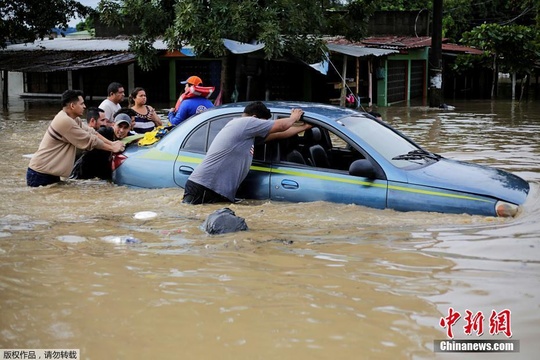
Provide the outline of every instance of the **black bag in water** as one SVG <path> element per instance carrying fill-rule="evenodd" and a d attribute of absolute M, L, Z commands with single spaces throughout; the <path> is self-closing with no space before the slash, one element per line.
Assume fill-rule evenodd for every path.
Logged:
<path fill-rule="evenodd" d="M 248 230 L 248 227 L 245 221 L 245 219 L 237 216 L 235 214 L 231 209 L 227 208 L 223 208 L 217 210 L 208 216 L 201 226 L 208 234 L 222 234 L 231 232 L 244 231 Z"/>

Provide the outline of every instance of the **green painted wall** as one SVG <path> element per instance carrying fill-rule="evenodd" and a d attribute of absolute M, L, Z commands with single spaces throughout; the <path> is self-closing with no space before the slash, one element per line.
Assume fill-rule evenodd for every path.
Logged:
<path fill-rule="evenodd" d="M 382 74 L 385 77 L 381 79 L 377 76 L 377 86 L 378 90 L 377 95 L 377 106 L 389 106 L 387 99 L 387 79 L 386 75 L 388 70 L 388 61 L 404 60 L 408 61 L 408 76 L 407 83 L 409 87 L 407 94 L 407 101 L 410 101 L 411 65 L 413 60 L 425 60 L 427 65 L 429 53 L 429 48 L 425 46 L 425 48 L 409 50 L 408 54 L 397 54 L 389 55 L 385 61 L 383 69 Z M 427 84 L 428 78 L 426 75 L 426 81 L 424 85 L 427 90 Z"/>

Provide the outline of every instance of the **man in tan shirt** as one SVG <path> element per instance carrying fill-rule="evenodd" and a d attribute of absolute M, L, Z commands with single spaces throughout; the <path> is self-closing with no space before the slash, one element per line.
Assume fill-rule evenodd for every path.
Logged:
<path fill-rule="evenodd" d="M 115 152 L 122 152 L 125 147 L 121 141 L 111 141 L 105 138 L 90 127 L 80 119 L 85 110 L 84 97 L 82 91 L 76 90 L 66 90 L 62 95 L 62 104 L 63 108 L 54 118 L 46 131 L 37 151 L 31 158 L 27 172 L 27 185 L 34 187 L 49 185 L 61 181 L 60 177 L 68 178 L 73 168 L 77 149 L 90 150 L 95 148 Z"/>

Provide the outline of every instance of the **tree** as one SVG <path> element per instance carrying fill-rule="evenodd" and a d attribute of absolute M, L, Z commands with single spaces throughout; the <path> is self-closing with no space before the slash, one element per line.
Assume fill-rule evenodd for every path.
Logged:
<path fill-rule="evenodd" d="M 431 10 L 432 6 L 432 0 L 395 0 L 393 1 L 380 1 L 378 10 L 385 11 L 405 11 L 426 9 Z"/>
<path fill-rule="evenodd" d="M 359 41 L 367 36 L 367 32 L 370 18 L 378 7 L 379 0 L 362 0 L 360 1 L 350 1 L 345 4 L 341 1 L 331 1 L 327 4 L 323 1 L 322 11 L 324 15 L 324 28 L 323 33 L 336 36 L 343 36 L 349 40 L 354 41 Z"/>
<path fill-rule="evenodd" d="M 49 35 L 52 29 L 56 27 L 66 30 L 70 19 L 75 16 L 84 17 L 91 13 L 92 9 L 81 4 L 74 0 L 0 0 L 0 44 L 1 47 L 5 47 L 8 42 L 32 42 L 37 38 L 43 38 Z"/>
<path fill-rule="evenodd" d="M 136 53 L 139 65 L 146 70 L 152 69 L 158 63 L 151 45 L 156 38 L 162 37 L 167 44 L 170 50 L 178 49 L 190 44 L 196 54 L 223 57 L 227 52 L 222 42 L 225 38 L 247 43 L 264 43 L 264 57 L 268 60 L 292 56 L 308 62 L 316 62 L 324 59 L 326 48 L 321 36 L 339 34 L 352 39 L 365 36 L 368 19 L 374 9 L 375 0 L 352 0 L 343 5 L 343 1 L 283 0 L 240 0 L 236 1 L 224 0 L 153 0 L 102 0 L 98 7 L 100 18 L 107 25 L 122 25 L 127 19 L 140 27 L 141 33 L 131 37 L 130 50 Z"/>
<path fill-rule="evenodd" d="M 89 31 L 89 32 L 93 31 L 94 27 L 94 17 L 90 16 L 85 19 L 85 20 L 80 22 L 77 24 L 76 25 L 76 30 L 79 31 Z"/>
<path fill-rule="evenodd" d="M 197 55 L 223 56 L 227 53 L 222 41 L 225 38 L 248 43 L 265 42 L 264 54 L 266 59 L 273 59 L 281 57 L 286 53 L 308 60 L 322 58 L 322 43 L 318 36 L 322 27 L 323 17 L 318 3 L 310 0 L 291 0 L 269 1 L 244 0 L 233 2 L 226 0 L 185 0 L 176 2 L 167 0 L 149 2 L 145 0 L 102 0 L 98 6 L 103 21 L 108 24 L 117 24 L 127 19 L 140 26 L 141 33 L 132 37 L 130 48 L 137 53 L 140 66 L 144 69 L 152 68 L 157 63 L 152 59 L 151 44 L 158 37 L 163 37 L 170 50 L 179 49 L 189 44 Z"/>
<path fill-rule="evenodd" d="M 305 62 L 314 63 L 325 59 L 327 49 L 322 37 L 326 35 L 346 35 L 352 39 L 366 36 L 367 21 L 374 8 L 373 4 L 378 0 L 352 0 L 345 3 L 339 0 L 233 0 L 101 0 L 98 7 L 100 19 L 104 24 L 119 26 L 128 21 L 138 26 L 141 31 L 137 34 L 132 34 L 130 38 L 130 50 L 136 54 L 138 65 L 144 70 L 151 70 L 158 65 L 158 54 L 151 44 L 158 38 L 163 39 L 170 50 L 178 50 L 189 45 L 197 56 L 223 58 L 221 91 L 225 100 L 233 91 L 231 83 L 227 77 L 234 62 L 242 63 L 242 55 L 234 56 L 224 47 L 223 39 L 229 39 L 245 43 L 264 43 L 263 54 L 265 60 L 279 60 L 289 58 L 299 59 Z"/>
<path fill-rule="evenodd" d="M 495 93 L 497 75 L 499 71 L 508 72 L 512 74 L 512 80 L 513 99 L 515 96 L 515 81 L 517 73 L 523 76 L 529 75 L 533 72 L 538 58 L 540 58 L 540 33 L 537 29 L 526 26 L 518 25 L 514 25 L 483 24 L 468 32 L 464 33 L 462 41 L 465 45 L 473 46 L 484 51 L 486 56 L 492 60 L 489 66 L 493 71 L 493 79 L 491 95 L 494 99 Z"/>
<path fill-rule="evenodd" d="M 497 0 L 483 1 L 461 0 L 444 0 L 443 36 L 450 39 L 453 42 L 459 42 L 463 33 L 470 31 L 474 28 L 485 23 L 490 23 L 502 25 L 516 24 L 519 25 L 539 26 L 538 18 L 540 3 L 538 0 Z"/>

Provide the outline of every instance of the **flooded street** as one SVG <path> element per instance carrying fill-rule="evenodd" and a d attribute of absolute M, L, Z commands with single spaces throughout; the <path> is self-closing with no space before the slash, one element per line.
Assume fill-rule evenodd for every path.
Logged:
<path fill-rule="evenodd" d="M 452 103 L 454 110 L 398 106 L 379 109 L 384 119 L 428 150 L 450 158 L 496 167 L 515 173 L 531 183 L 531 190 L 523 213 L 512 219 L 416 212 L 408 213 L 321 202 L 304 204 L 246 201 L 229 206 L 249 225 L 249 231 L 211 237 L 198 228 L 209 214 L 224 205 L 190 206 L 181 203 L 182 189 L 153 190 L 131 189 L 96 180 L 74 181 L 42 188 L 27 188 L 25 178 L 29 158 L 22 156 L 36 151 L 46 127 L 61 107 L 56 102 L 11 100 L 9 111 L 1 112 L 0 135 L 0 349 L 80 349 L 81 359 L 363 359 L 455 359 L 459 358 L 530 359 L 538 357 L 540 313 L 540 102 L 522 103 L 481 101 Z M 453 327 L 454 338 L 478 340 L 509 339 L 503 332 L 490 336 L 490 313 L 511 310 L 511 340 L 520 340 L 519 354 L 435 354 L 433 341 L 447 339 L 447 330 L 438 322 L 449 314 L 450 307 L 462 315 Z M 482 336 L 464 334 L 466 310 L 484 315 Z M 156 218 L 143 220 L 133 217 L 142 210 L 158 213 Z"/>

